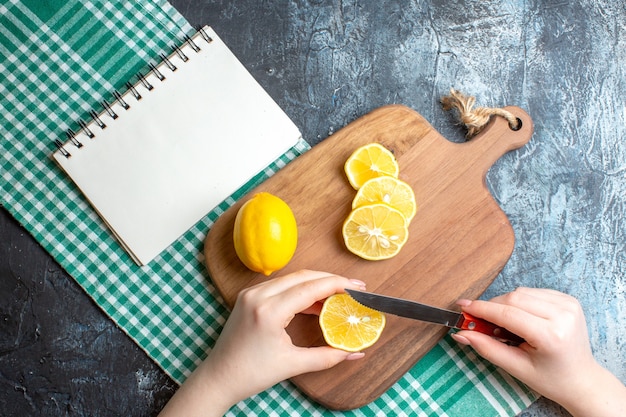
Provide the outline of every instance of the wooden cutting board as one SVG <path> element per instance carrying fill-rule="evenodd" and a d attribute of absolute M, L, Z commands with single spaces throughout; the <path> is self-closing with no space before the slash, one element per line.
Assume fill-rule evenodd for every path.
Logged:
<path fill-rule="evenodd" d="M 488 170 L 502 155 L 527 143 L 532 135 L 533 125 L 529 116 L 517 106 L 505 108 L 522 121 L 521 129 L 513 132 L 504 119 L 495 116 L 483 132 L 468 142 L 453 143 L 445 139 L 418 113 L 404 106 L 394 105 L 377 109 L 346 126 L 294 161 L 240 200 L 217 220 L 205 240 L 205 258 L 210 277 L 231 309 L 239 291 L 268 278 L 245 268 L 235 254 L 232 237 L 234 219 L 240 206 L 258 191 L 266 191 L 277 195 L 291 206 L 298 224 L 299 238 L 297 250 L 291 262 L 275 276 L 303 269 L 322 270 L 365 281 L 368 291 L 406 298 L 452 310 L 458 298 L 474 299 L 481 295 L 505 265 L 514 248 L 514 233 L 506 216 L 486 188 L 485 177 Z M 396 257 L 381 261 L 369 261 L 358 258 L 344 247 L 340 227 L 350 211 L 355 190 L 351 188 L 343 171 L 344 162 L 355 149 L 370 142 L 379 142 L 394 153 L 400 166 L 400 178 L 412 185 L 419 210 L 410 225 L 408 242 Z M 445 335 L 448 328 L 387 315 L 387 325 L 379 341 L 367 351 L 363 360 L 344 362 L 329 370 L 297 376 L 291 379 L 305 394 L 328 408 L 342 410 L 358 408 L 376 399 L 401 377 Z M 315 316 L 297 315 L 287 329 L 296 345 L 312 346 L 325 344 Z"/>

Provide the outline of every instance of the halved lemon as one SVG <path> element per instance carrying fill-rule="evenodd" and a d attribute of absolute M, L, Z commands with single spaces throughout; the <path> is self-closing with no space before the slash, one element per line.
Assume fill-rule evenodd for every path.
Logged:
<path fill-rule="evenodd" d="M 387 176 L 398 177 L 399 171 L 399 167 L 394 155 L 387 149 L 378 143 L 370 143 L 356 149 L 346 161 L 344 165 L 344 169 L 348 179 L 353 188 L 357 190 L 369 179 L 381 176 Z"/>
<path fill-rule="evenodd" d="M 378 340 L 385 326 L 386 321 L 385 314 L 362 305 L 345 293 L 332 295 L 325 300 L 319 318 L 319 322 L 325 341 L 332 347 L 352 352 L 358 352 L 371 346 Z"/>
<path fill-rule="evenodd" d="M 402 212 L 383 203 L 378 203 L 359 207 L 353 210 L 343 224 L 342 233 L 346 247 L 353 253 L 367 260 L 379 260 L 391 258 L 397 254 L 408 239 L 408 223 Z"/>
<path fill-rule="evenodd" d="M 417 211 L 417 207 L 414 193 L 410 185 L 403 181 L 393 177 L 387 176 L 383 176 L 368 180 L 358 191 L 352 203 L 353 209 L 366 205 L 377 203 L 385 203 L 398 210 L 405 216 L 407 223 L 411 221 Z"/>

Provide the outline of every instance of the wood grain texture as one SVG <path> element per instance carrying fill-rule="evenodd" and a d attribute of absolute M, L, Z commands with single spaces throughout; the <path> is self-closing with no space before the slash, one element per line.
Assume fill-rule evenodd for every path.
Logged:
<path fill-rule="evenodd" d="M 293 260 L 276 275 L 304 269 L 319 269 L 364 280 L 370 291 L 408 298 L 450 309 L 458 298 L 477 298 L 500 272 L 514 249 L 514 234 L 507 218 L 486 188 L 485 175 L 494 162 L 508 151 L 523 146 L 532 136 L 532 121 L 524 111 L 516 107 L 506 108 L 523 121 L 522 130 L 512 131 L 504 120 L 495 117 L 484 131 L 470 142 L 454 143 L 447 141 L 418 113 L 404 106 L 394 105 L 379 108 L 351 123 L 298 159 L 253 191 L 220 217 L 209 233 L 205 242 L 205 260 L 211 279 L 231 309 L 240 290 L 266 279 L 263 275 L 250 271 L 237 259 L 232 242 L 234 218 L 240 206 L 258 191 L 266 191 L 281 197 L 292 207 L 298 223 L 299 243 Z M 388 260 L 372 262 L 358 258 L 345 249 L 341 235 L 341 225 L 349 213 L 355 192 L 349 184 L 343 171 L 344 162 L 356 148 L 371 142 L 378 142 L 394 152 L 400 166 L 400 177 L 413 187 L 419 209 L 409 228 L 409 240 L 397 256 Z M 394 383 L 430 349 L 448 330 L 441 327 L 390 316 L 380 341 L 367 351 L 367 360 L 343 363 L 329 370 L 295 377 L 291 380 L 311 398 L 331 409 L 353 409 L 373 401 Z M 316 317 L 298 315 L 287 329 L 295 343 L 303 347 L 324 344 Z"/>

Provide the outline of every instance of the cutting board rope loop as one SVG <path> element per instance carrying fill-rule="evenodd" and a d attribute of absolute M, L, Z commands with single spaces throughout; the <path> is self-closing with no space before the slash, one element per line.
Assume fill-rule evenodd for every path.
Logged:
<path fill-rule="evenodd" d="M 480 107 L 472 108 L 475 104 L 475 97 L 471 96 L 467 96 L 459 91 L 451 88 L 449 96 L 445 96 L 441 98 L 443 109 L 447 111 L 456 108 L 458 111 L 460 120 L 467 128 L 466 138 L 470 139 L 477 135 L 487 125 L 492 115 L 501 116 L 507 120 L 511 129 L 515 131 L 519 130 L 522 124 L 521 120 L 509 112 L 501 108 Z"/>

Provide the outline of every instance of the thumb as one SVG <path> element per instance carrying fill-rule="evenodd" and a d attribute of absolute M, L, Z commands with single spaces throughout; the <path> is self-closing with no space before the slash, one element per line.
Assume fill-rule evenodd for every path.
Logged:
<path fill-rule="evenodd" d="M 349 352 L 327 346 L 322 346 L 320 347 L 300 348 L 301 352 L 298 356 L 298 362 L 296 366 L 299 370 L 298 374 L 319 371 L 329 369 L 346 360 L 355 360 L 363 358 L 366 355 L 362 352 Z"/>

